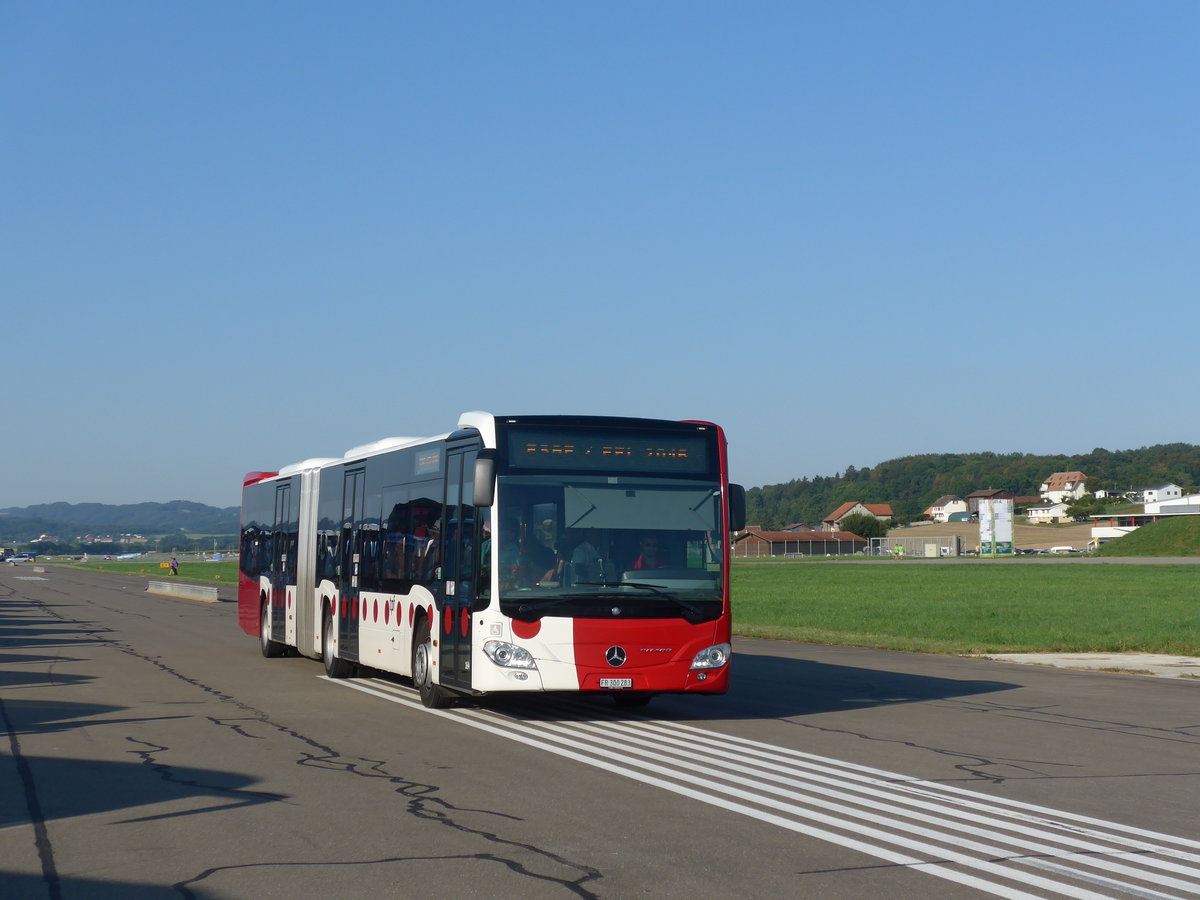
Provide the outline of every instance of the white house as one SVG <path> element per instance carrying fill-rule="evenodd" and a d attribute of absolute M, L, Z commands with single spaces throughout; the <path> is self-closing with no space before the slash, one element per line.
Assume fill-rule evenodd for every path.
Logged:
<path fill-rule="evenodd" d="M 966 501 L 954 495 L 943 495 L 932 504 L 927 511 L 931 519 L 940 522 L 947 522 L 954 513 L 967 513 L 968 505 Z"/>
<path fill-rule="evenodd" d="M 1086 492 L 1086 476 L 1083 472 L 1073 471 L 1052 473 L 1040 486 L 1039 493 L 1043 501 L 1059 502 L 1078 499 Z"/>
<path fill-rule="evenodd" d="M 1169 513 L 1200 515 L 1200 493 L 1191 495 L 1181 496 L 1155 501 L 1147 501 L 1145 505 L 1145 513 L 1150 514 Z"/>
<path fill-rule="evenodd" d="M 1067 512 L 1068 504 L 1060 501 L 1044 501 L 1026 508 L 1027 521 L 1031 524 L 1041 524 L 1070 521 Z"/>
<path fill-rule="evenodd" d="M 1148 504 L 1159 503 L 1165 501 L 1178 500 L 1182 498 L 1182 489 L 1179 485 L 1168 483 L 1140 487 L 1136 489 L 1138 502 Z"/>

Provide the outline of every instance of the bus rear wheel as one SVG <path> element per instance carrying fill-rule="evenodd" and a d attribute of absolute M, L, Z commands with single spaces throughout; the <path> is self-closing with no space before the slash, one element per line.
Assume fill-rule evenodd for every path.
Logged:
<path fill-rule="evenodd" d="M 333 642 L 334 624 L 331 611 L 327 608 L 323 616 L 322 639 L 322 659 L 327 676 L 331 678 L 342 678 L 350 676 L 353 671 L 353 665 L 337 656 Z"/>
<path fill-rule="evenodd" d="M 276 658 L 286 655 L 287 646 L 280 642 L 275 641 L 271 638 L 270 631 L 269 610 L 265 597 L 260 604 L 260 647 L 262 655 L 267 658 Z"/>
<path fill-rule="evenodd" d="M 429 619 L 421 618 L 416 629 L 412 651 L 411 669 L 413 683 L 420 695 L 423 705 L 429 708 L 446 708 L 453 703 L 453 695 L 433 682 L 433 649 Z"/>

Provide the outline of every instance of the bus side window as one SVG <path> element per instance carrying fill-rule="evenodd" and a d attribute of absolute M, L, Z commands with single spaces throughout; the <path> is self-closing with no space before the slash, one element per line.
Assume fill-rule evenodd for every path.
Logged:
<path fill-rule="evenodd" d="M 383 589 L 392 592 L 407 592 L 413 584 L 413 571 L 412 560 L 415 549 L 415 539 L 412 533 L 412 509 L 409 501 L 410 493 L 406 487 L 399 486 L 385 489 L 383 504 Z"/>
<path fill-rule="evenodd" d="M 414 547 L 411 561 L 413 582 L 428 585 L 434 582 L 437 569 L 441 562 L 441 541 L 440 528 L 441 503 L 428 498 L 419 498 L 413 501 L 413 527 Z"/>

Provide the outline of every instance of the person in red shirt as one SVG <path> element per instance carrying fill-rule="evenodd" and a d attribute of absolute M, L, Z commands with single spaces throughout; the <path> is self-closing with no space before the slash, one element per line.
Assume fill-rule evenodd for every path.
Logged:
<path fill-rule="evenodd" d="M 654 536 L 644 536 L 640 542 L 641 553 L 634 561 L 630 568 L 635 569 L 646 569 L 663 568 L 669 566 L 669 562 L 665 555 L 660 552 L 658 538 Z"/>

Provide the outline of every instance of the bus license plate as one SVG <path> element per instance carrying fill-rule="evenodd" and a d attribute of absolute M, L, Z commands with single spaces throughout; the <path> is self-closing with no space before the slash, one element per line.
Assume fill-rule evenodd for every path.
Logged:
<path fill-rule="evenodd" d="M 633 682 L 632 678 L 601 678 L 599 683 L 601 689 L 627 689 L 632 688 Z"/>

